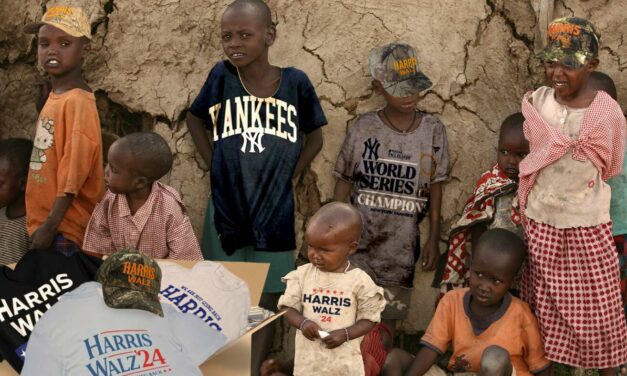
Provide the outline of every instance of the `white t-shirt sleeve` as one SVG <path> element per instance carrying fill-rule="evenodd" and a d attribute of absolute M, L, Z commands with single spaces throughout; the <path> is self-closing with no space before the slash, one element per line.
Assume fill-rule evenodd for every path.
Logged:
<path fill-rule="evenodd" d="M 182 347 L 182 352 L 191 358 L 196 365 L 200 365 L 210 356 L 222 347 L 226 342 L 226 337 L 218 331 L 208 326 L 201 320 L 192 315 L 184 314 L 177 312 L 172 309 L 170 320 L 172 328 Z"/>
<path fill-rule="evenodd" d="M 32 376 L 49 375 L 61 375 L 65 374 L 65 369 L 63 363 L 63 358 L 59 351 L 59 346 L 51 342 L 46 336 L 42 335 L 35 329 L 32 333 L 27 344 L 24 366 L 20 375 Z"/>

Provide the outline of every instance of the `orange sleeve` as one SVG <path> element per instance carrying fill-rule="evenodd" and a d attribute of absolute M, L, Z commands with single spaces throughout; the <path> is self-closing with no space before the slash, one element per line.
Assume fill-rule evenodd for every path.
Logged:
<path fill-rule="evenodd" d="M 68 99 L 66 103 L 64 123 L 66 139 L 64 140 L 63 155 L 59 156 L 57 175 L 57 196 L 61 197 L 67 194 L 78 194 L 86 180 L 90 176 L 92 169 L 100 167 L 95 165 L 98 153 L 101 153 L 100 126 L 95 102 L 79 94 Z"/>
<path fill-rule="evenodd" d="M 435 350 L 439 350 L 443 354 L 447 349 L 449 344 L 453 340 L 454 326 L 455 301 L 458 297 L 457 291 L 454 290 L 449 292 L 442 298 L 437 307 L 434 316 L 421 340 Z"/>
<path fill-rule="evenodd" d="M 526 304 L 524 307 L 524 324 L 522 330 L 521 338 L 523 342 L 525 350 L 523 355 L 525 362 L 532 373 L 540 371 L 549 365 L 550 361 L 546 359 L 542 340 L 537 321 L 530 309 Z"/>

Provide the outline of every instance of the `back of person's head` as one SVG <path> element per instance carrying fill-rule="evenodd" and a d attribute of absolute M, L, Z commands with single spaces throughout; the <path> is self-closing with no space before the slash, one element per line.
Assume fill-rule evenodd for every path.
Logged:
<path fill-rule="evenodd" d="M 514 278 L 520 269 L 526 256 L 526 247 L 522 239 L 511 231 L 499 228 L 495 228 L 486 231 L 481 235 L 476 243 L 473 243 L 473 260 L 480 258 L 486 258 L 491 260 L 495 265 L 499 264 L 504 265 L 512 278 Z"/>
<path fill-rule="evenodd" d="M 172 167 L 173 161 L 173 157 L 170 149 L 166 141 L 159 135 L 153 132 L 139 132 L 132 133 L 121 138 L 116 142 L 121 147 L 125 148 L 133 157 L 135 168 L 139 174 L 145 177 L 151 182 L 155 181 L 166 175 Z"/>
<path fill-rule="evenodd" d="M 617 100 L 617 89 L 614 82 L 611 77 L 606 74 L 602 72 L 597 71 L 593 71 L 590 75 L 588 79 L 588 84 L 591 89 L 597 91 L 604 91 L 609 95 L 615 100 Z"/>
<path fill-rule="evenodd" d="M 13 172 L 18 176 L 26 177 L 28 174 L 30 160 L 33 144 L 30 140 L 22 138 L 11 138 L 0 141 L 0 160 L 5 159 L 8 161 Z"/>
<path fill-rule="evenodd" d="M 224 13 L 225 14 L 232 11 L 241 11 L 247 9 L 252 9 L 262 22 L 265 26 L 269 27 L 274 26 L 272 19 L 272 14 L 271 10 L 267 4 L 262 0 L 236 0 L 228 5 Z"/>

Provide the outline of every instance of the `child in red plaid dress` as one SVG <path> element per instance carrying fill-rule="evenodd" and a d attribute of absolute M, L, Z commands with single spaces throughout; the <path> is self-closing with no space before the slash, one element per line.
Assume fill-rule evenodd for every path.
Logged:
<path fill-rule="evenodd" d="M 619 291 L 619 268 L 612 236 L 612 225 L 609 214 L 611 190 L 606 180 L 621 173 L 625 148 L 626 124 L 619 105 L 605 92 L 592 90 L 587 84 L 588 77 L 598 64 L 598 37 L 592 24 L 580 18 L 565 18 L 552 21 L 548 30 L 548 45 L 540 55 L 545 67 L 549 87 L 545 86 L 525 95 L 522 104 L 525 137 L 529 140 L 530 153 L 520 164 L 519 202 L 525 218 L 525 232 L 529 248 L 528 264 L 522 278 L 521 295 L 533 308 L 538 318 L 548 360 L 583 368 L 598 368 L 601 376 L 613 374 L 616 367 L 627 361 L 627 329 Z"/>

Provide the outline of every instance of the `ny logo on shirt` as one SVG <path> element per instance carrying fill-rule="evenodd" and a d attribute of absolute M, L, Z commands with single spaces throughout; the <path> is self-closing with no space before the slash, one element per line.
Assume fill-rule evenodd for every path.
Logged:
<path fill-rule="evenodd" d="M 380 146 L 380 144 L 377 139 L 374 139 L 374 141 L 370 138 L 368 138 L 368 140 L 364 142 L 364 146 L 365 146 L 364 150 L 362 154 L 362 158 L 372 160 L 372 159 L 377 160 L 378 158 L 378 150 Z M 366 153 L 368 153 L 368 157 L 366 158 Z"/>
<path fill-rule="evenodd" d="M 250 142 L 250 149 L 247 151 L 250 153 L 262 153 L 265 149 L 262 144 L 261 140 L 264 134 L 263 129 L 255 128 L 249 128 L 242 133 L 243 142 L 242 144 L 241 151 L 246 154 L 246 148 Z"/>

